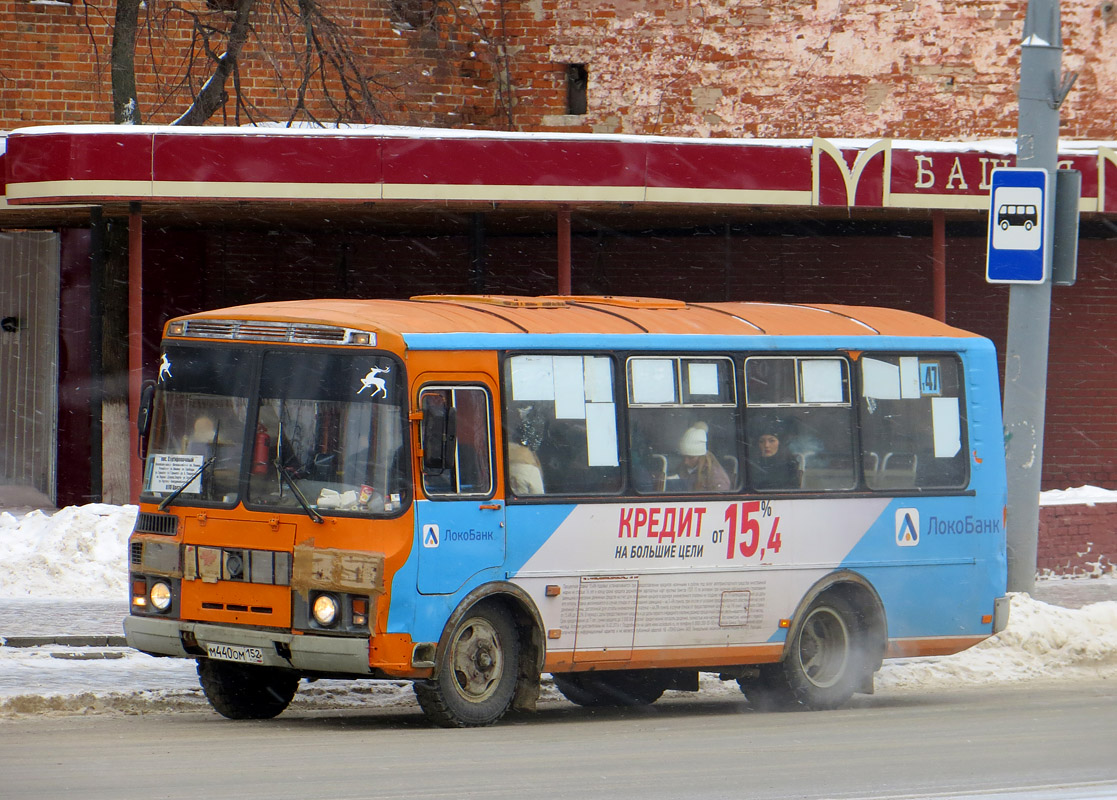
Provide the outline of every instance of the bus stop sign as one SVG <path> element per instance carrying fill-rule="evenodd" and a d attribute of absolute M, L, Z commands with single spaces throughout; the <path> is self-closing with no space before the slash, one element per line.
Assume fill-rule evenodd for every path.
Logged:
<path fill-rule="evenodd" d="M 1041 283 L 1047 278 L 1051 244 L 1047 229 L 1049 210 L 1048 172 L 1042 169 L 998 168 L 993 170 L 991 178 L 986 280 L 990 283 Z"/>

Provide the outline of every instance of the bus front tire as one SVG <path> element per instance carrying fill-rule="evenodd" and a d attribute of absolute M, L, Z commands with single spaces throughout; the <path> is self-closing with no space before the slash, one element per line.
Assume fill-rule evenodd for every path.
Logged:
<path fill-rule="evenodd" d="M 213 708 L 224 717 L 235 720 L 250 719 L 268 719 L 276 717 L 288 707 L 298 688 L 299 677 L 295 674 L 285 670 L 261 666 L 245 665 L 208 659 L 198 659 L 197 670 L 200 684 L 207 699 Z"/>
<path fill-rule="evenodd" d="M 519 641 L 513 621 L 501 606 L 489 603 L 472 608 L 454 629 L 444 653 L 438 676 L 434 679 L 414 682 L 414 690 L 422 710 L 433 723 L 442 727 L 474 727 L 492 725 L 508 711 L 515 694 L 519 656 Z"/>
<path fill-rule="evenodd" d="M 621 670 L 617 671 L 553 674 L 555 686 L 571 702 L 582 707 L 635 706 L 652 704 L 661 697 L 667 686 L 665 678 L 654 670 Z"/>
<path fill-rule="evenodd" d="M 828 710 L 843 706 L 871 674 L 867 632 L 862 617 L 847 599 L 837 593 L 829 593 L 818 598 L 809 606 L 782 661 L 776 664 L 762 665 L 758 676 L 739 680 L 739 684 L 746 697 L 760 710 L 799 708 L 814 710 Z"/>

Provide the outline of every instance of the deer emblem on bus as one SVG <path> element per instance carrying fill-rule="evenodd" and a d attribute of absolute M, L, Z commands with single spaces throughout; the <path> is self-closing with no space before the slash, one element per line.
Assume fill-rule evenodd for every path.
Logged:
<path fill-rule="evenodd" d="M 169 378 L 173 377 L 171 370 L 171 364 L 166 354 L 167 353 L 162 354 L 159 370 L 158 377 L 159 382 L 163 382 L 164 378 Z"/>
<path fill-rule="evenodd" d="M 390 367 L 384 368 L 372 367 L 361 381 L 361 385 L 356 394 L 360 394 L 366 389 L 373 388 L 370 397 L 375 397 L 378 393 L 386 398 L 386 387 L 385 380 L 378 375 L 390 372 Z"/>

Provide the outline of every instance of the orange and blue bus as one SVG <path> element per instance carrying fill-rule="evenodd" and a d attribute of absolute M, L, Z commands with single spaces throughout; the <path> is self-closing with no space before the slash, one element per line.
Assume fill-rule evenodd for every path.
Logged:
<path fill-rule="evenodd" d="M 1006 625 L 1005 471 L 997 360 L 989 340 L 917 315 L 892 309 L 607 297 L 421 296 L 406 300 L 323 300 L 254 304 L 179 317 L 166 323 L 157 378 L 145 394 L 139 422 L 146 450 L 140 512 L 130 542 L 131 613 L 124 622 L 129 645 L 150 654 L 195 659 L 205 697 L 226 718 L 269 718 L 285 710 L 303 678 L 409 679 L 426 716 L 442 726 L 490 725 L 512 708 L 533 708 L 545 673 L 568 699 L 584 706 L 652 703 L 667 690 L 698 690 L 700 672 L 738 682 L 748 701 L 762 707 L 832 708 L 868 691 L 884 657 L 953 654 L 988 637 Z"/>

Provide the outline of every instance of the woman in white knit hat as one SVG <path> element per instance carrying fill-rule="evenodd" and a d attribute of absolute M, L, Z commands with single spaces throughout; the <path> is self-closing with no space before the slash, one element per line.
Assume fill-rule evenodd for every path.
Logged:
<path fill-rule="evenodd" d="M 684 433 L 679 445 L 679 453 L 683 458 L 683 464 L 680 473 L 684 491 L 693 492 L 726 492 L 732 489 L 729 477 L 714 455 L 708 451 L 708 426 L 703 422 L 697 422 Z"/>

